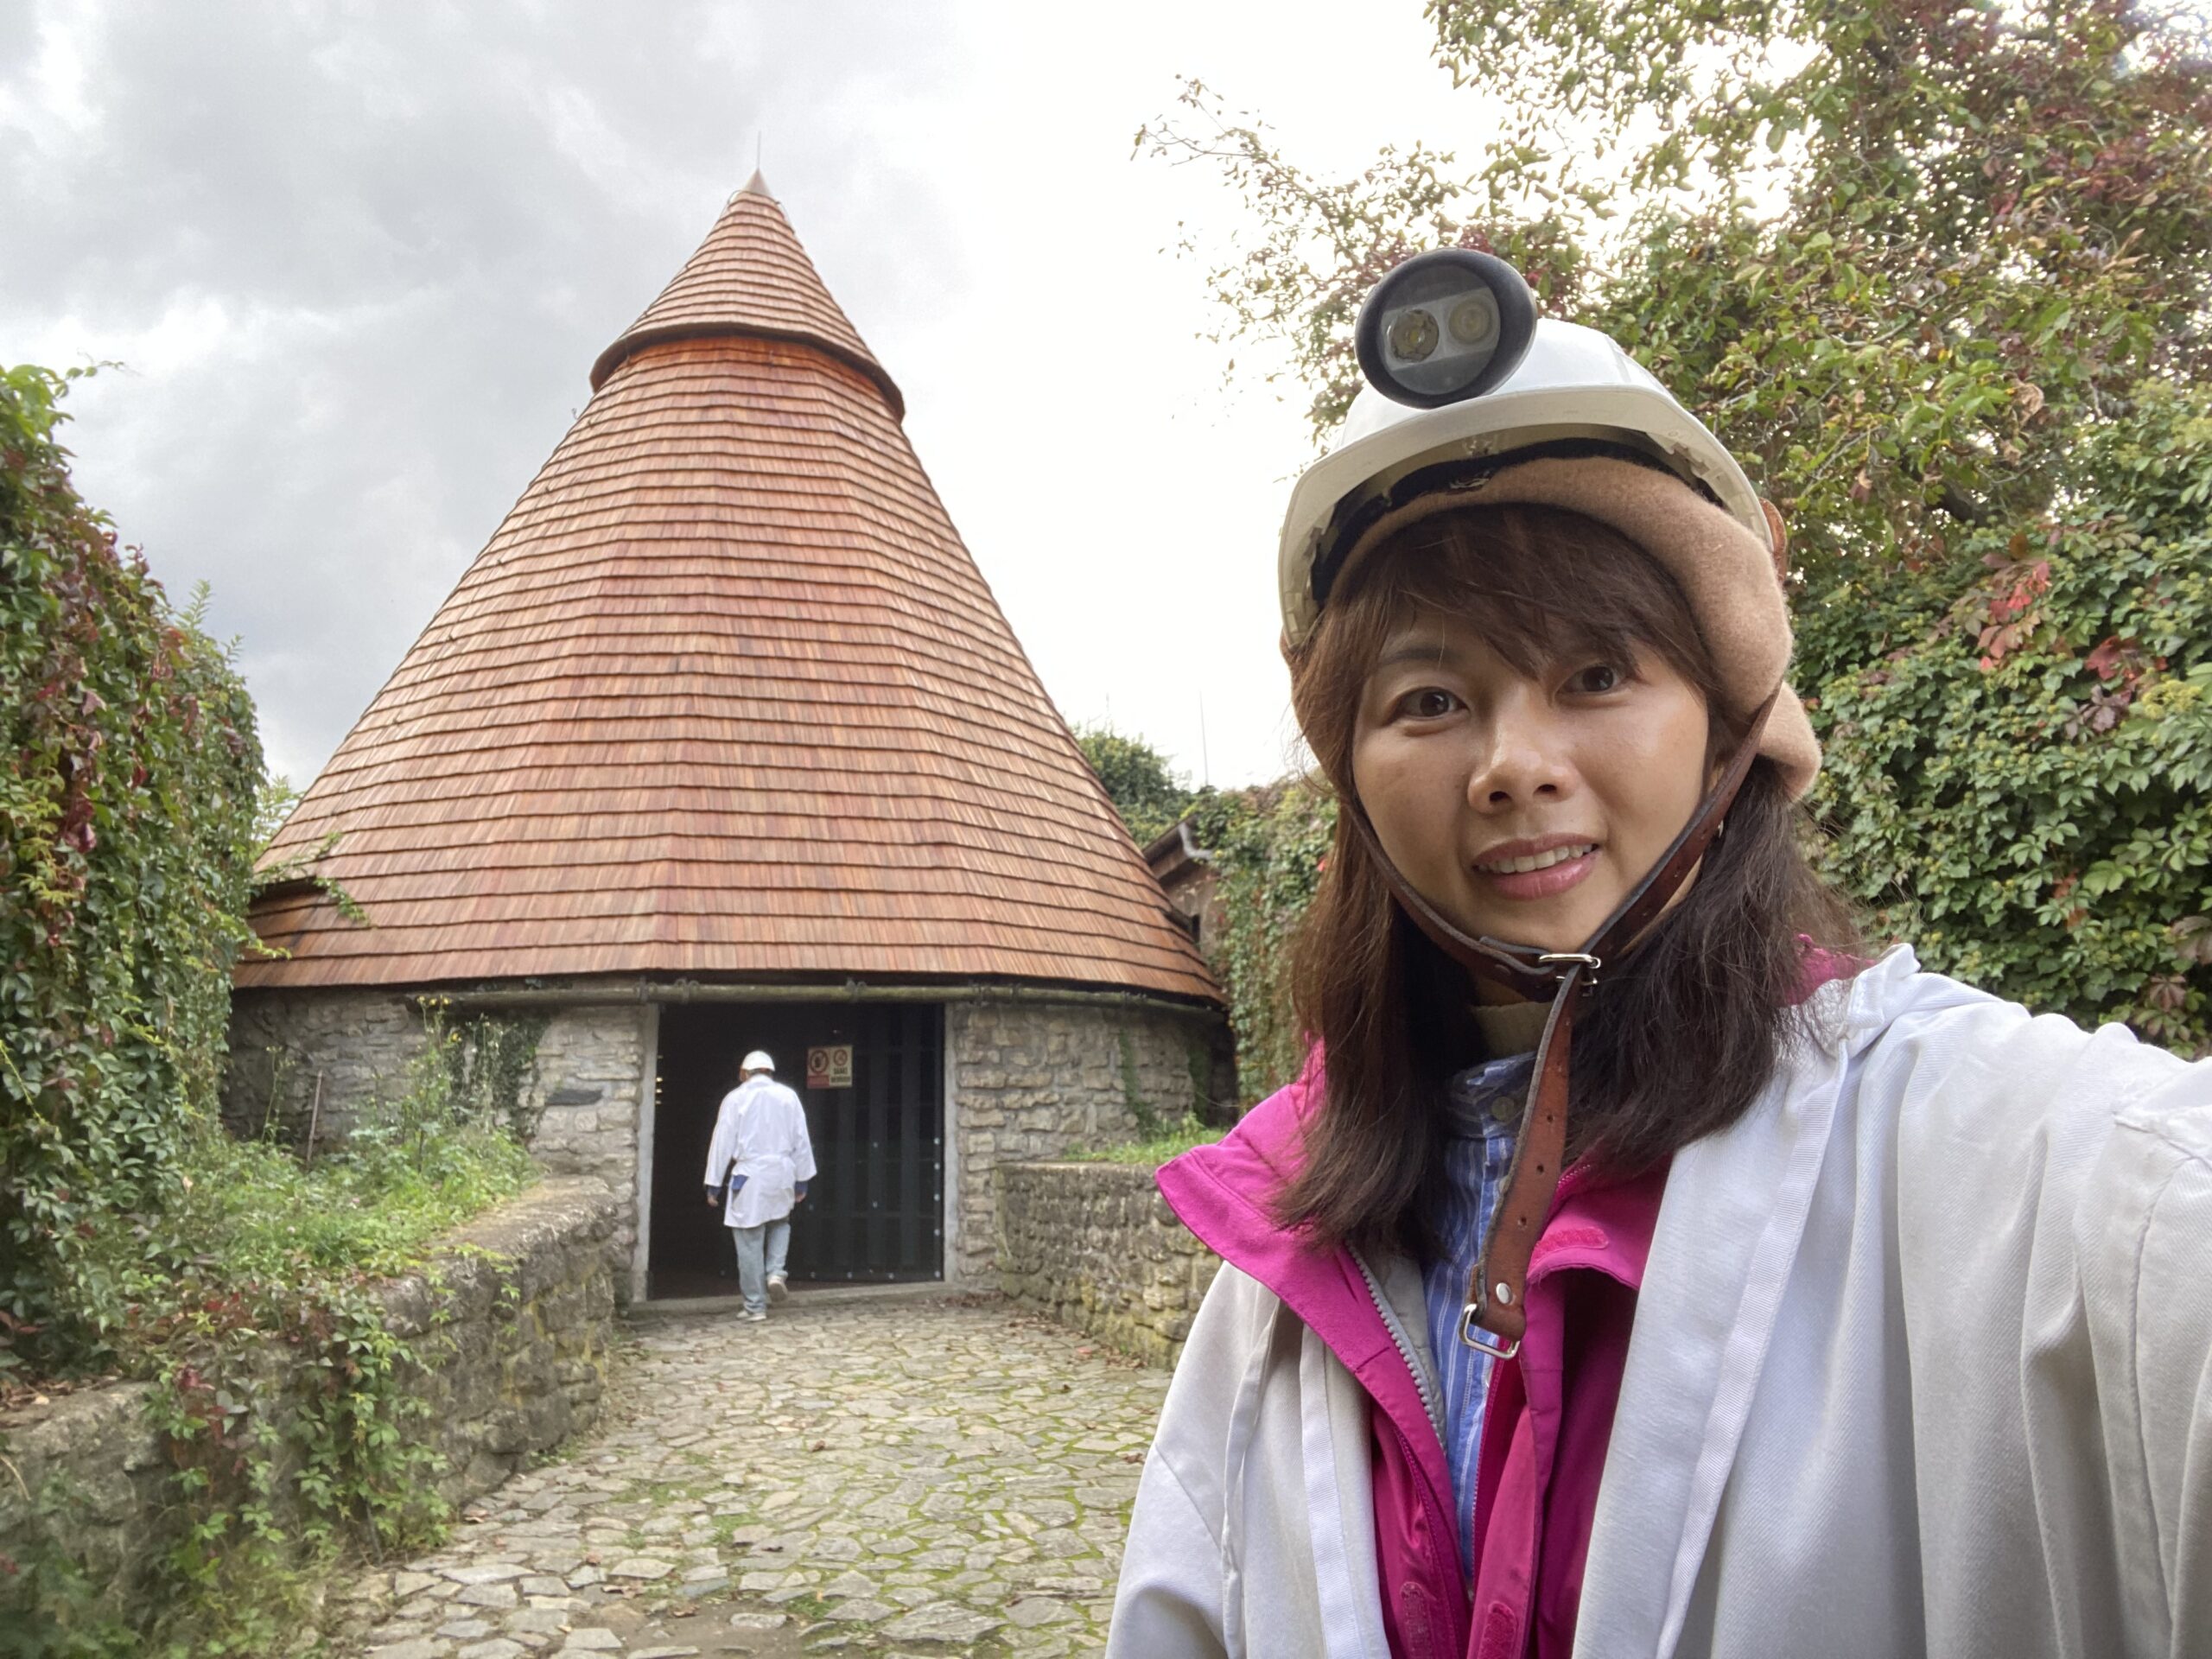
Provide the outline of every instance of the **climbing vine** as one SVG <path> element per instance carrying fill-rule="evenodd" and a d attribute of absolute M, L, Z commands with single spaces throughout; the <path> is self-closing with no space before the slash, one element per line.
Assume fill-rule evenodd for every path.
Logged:
<path fill-rule="evenodd" d="M 100 1363 L 123 1313 L 114 1281 L 94 1272 L 93 1241 L 171 1192 L 194 1122 L 212 1114 L 229 1008 L 229 967 L 247 937 L 243 918 L 254 847 L 252 814 L 262 764 L 250 699 L 226 652 L 203 632 L 201 601 L 176 610 L 139 556 L 119 546 L 108 521 L 76 495 L 56 434 L 69 377 L 29 366 L 0 370 L 0 1382 L 12 1369 Z"/>
<path fill-rule="evenodd" d="M 461 1116 L 505 1122 L 518 1140 L 527 1144 L 543 1109 L 531 1109 L 526 1096 L 537 1075 L 537 1054 L 552 1016 L 543 1012 L 505 1016 L 480 1014 L 447 1029 L 443 1003 L 425 999 L 426 1027 L 446 1060 L 454 1111 Z"/>
<path fill-rule="evenodd" d="M 1319 883 L 1334 828 L 1335 802 L 1304 780 L 1291 780 L 1259 790 L 1237 792 L 1200 791 L 1188 816 L 1194 838 L 1213 858 L 1224 926 L 1207 950 L 1228 994 L 1237 1055 L 1239 1093 L 1249 1103 L 1292 1081 L 1304 1061 L 1306 1042 L 1291 1001 L 1291 945 Z"/>
<path fill-rule="evenodd" d="M 2057 503 L 2034 534 L 2000 526 L 1919 542 L 1902 569 L 1855 575 L 1798 607 L 1805 632 L 1816 635 L 1837 619 L 1883 647 L 1868 664 L 1820 686 L 1815 715 L 1824 730 L 1826 770 L 1813 802 L 1834 835 L 1822 850 L 1828 874 L 1870 910 L 1877 932 L 1911 939 L 1923 963 L 2039 1008 L 2058 1009 L 2085 1023 L 2116 1019 L 2184 1052 L 2212 1052 L 2212 391 L 2182 392 L 2149 384 L 2127 411 L 2088 439 L 2082 460 L 2100 485 L 2095 495 Z"/>
<path fill-rule="evenodd" d="M 309 1573 L 349 1539 L 374 1554 L 434 1543 L 442 1535 L 446 1512 L 432 1483 L 445 1465 L 418 1433 L 429 1407 L 408 1384 L 421 1364 L 413 1349 L 389 1329 L 384 1307 L 365 1276 L 347 1274 L 303 1287 L 264 1285 L 216 1291 L 171 1316 L 151 1410 L 175 1470 L 172 1488 L 188 1521 L 159 1570 L 167 1590 L 146 1632 L 149 1650 L 162 1655 L 258 1655 L 276 1650 L 300 1621 Z"/>
<path fill-rule="evenodd" d="M 1135 1039 L 1128 1027 L 1122 1027 L 1116 1031 L 1119 1067 L 1124 1106 L 1141 1140 L 1149 1141 L 1162 1132 L 1162 1121 L 1157 1107 L 1143 1094 L 1139 1080 Z"/>

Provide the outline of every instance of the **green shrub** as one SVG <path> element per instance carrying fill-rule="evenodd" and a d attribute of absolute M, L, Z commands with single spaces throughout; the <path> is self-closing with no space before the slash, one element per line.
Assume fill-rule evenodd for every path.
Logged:
<path fill-rule="evenodd" d="M 199 604 L 177 613 L 137 556 L 119 549 L 106 520 L 77 497 L 54 435 L 67 379 L 32 366 L 0 370 L 0 1371 L 25 1360 L 44 1366 L 100 1359 L 121 1309 L 113 1285 L 87 1273 L 87 1248 L 105 1227 L 157 1205 L 175 1189 L 191 1122 L 212 1111 L 227 1021 L 230 965 L 242 943 L 261 760 L 250 700 L 225 651 L 202 632 Z"/>
<path fill-rule="evenodd" d="M 1082 752 L 1140 849 L 1173 826 L 1194 798 L 1177 778 L 1166 758 L 1141 739 L 1126 736 L 1101 723 L 1076 728 L 1075 736 Z"/>
<path fill-rule="evenodd" d="M 1830 623 L 1882 647 L 1872 664 L 1835 676 L 1819 690 L 1827 766 L 1813 802 L 1833 831 L 1827 872 L 1871 911 L 1880 931 L 1912 940 L 1924 963 L 1995 992 L 2088 1022 L 2124 1019 L 2144 1034 L 2190 1052 L 2212 1049 L 2212 395 L 2144 387 L 2127 416 L 2093 433 L 2082 462 L 2094 487 L 2056 506 L 2040 536 L 1997 529 L 1934 540 L 1902 569 L 1841 582 L 1799 609 L 1811 657 L 1827 654 Z"/>

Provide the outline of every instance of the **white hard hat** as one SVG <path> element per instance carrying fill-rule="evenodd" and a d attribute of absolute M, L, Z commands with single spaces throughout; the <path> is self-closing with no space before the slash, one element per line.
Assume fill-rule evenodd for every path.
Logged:
<path fill-rule="evenodd" d="M 1707 428 L 1612 340 L 1592 328 L 1548 318 L 1536 320 L 1524 356 L 1492 391 L 1438 407 L 1409 407 L 1369 385 L 1357 395 L 1332 450 L 1301 475 L 1293 492 L 1280 543 L 1279 575 L 1286 638 L 1293 648 L 1301 644 L 1319 617 L 1321 599 L 1339 571 L 1325 566 L 1317 595 L 1316 562 L 1347 550 L 1362 522 L 1387 510 L 1393 488 L 1430 467 L 1580 443 L 1618 447 L 1661 464 L 1708 497 L 1765 545 L 1771 532 L 1759 498 L 1739 466 Z"/>
<path fill-rule="evenodd" d="M 1713 658 L 1730 712 L 1746 716 L 1773 697 L 1759 750 L 1776 762 L 1793 798 L 1808 789 L 1820 767 L 1819 748 L 1799 698 L 1784 682 L 1793 641 L 1780 575 L 1781 524 L 1719 440 L 1612 340 L 1594 329 L 1538 316 L 1524 282 L 1501 259 L 1470 250 L 1447 249 L 1414 257 L 1384 276 L 1363 308 L 1355 338 L 1367 385 L 1355 400 L 1333 448 L 1297 480 L 1283 526 L 1277 569 L 1287 648 L 1294 652 L 1307 641 L 1337 582 L 1369 550 L 1430 514 L 1462 505 L 1522 504 L 1573 511 L 1610 526 L 1654 558 L 1681 586 Z"/>
<path fill-rule="evenodd" d="M 744 1072 L 765 1071 L 772 1074 L 776 1068 L 771 1056 L 764 1051 L 755 1050 L 747 1053 L 741 1063 L 741 1071 Z"/>

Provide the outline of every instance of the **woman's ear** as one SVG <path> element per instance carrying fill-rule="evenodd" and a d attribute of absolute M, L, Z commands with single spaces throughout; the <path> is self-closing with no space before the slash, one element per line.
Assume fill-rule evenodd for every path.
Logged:
<path fill-rule="evenodd" d="M 1780 510 L 1770 501 L 1762 499 L 1760 502 L 1769 527 L 1771 554 L 1778 582 L 1786 585 L 1788 577 L 1787 550 L 1788 546 L 1788 532 Z"/>

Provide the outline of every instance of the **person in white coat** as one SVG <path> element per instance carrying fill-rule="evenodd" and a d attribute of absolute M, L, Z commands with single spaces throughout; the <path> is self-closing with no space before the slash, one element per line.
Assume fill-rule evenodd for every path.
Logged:
<path fill-rule="evenodd" d="M 741 1083 L 721 1100 L 708 1155 L 705 1185 L 707 1204 L 721 1205 L 735 1249 L 746 1320 L 766 1320 L 768 1303 L 785 1300 L 791 1212 L 817 1173 L 804 1108 L 796 1093 L 775 1080 L 772 1057 L 755 1049 L 741 1061 Z"/>
<path fill-rule="evenodd" d="M 1904 945 L 1872 958 L 1804 861 L 1798 811 L 1820 753 L 1790 687 L 1782 524 L 1720 443 L 1609 339 L 1535 315 L 1518 276 L 1489 256 L 1458 250 L 1405 263 L 1377 286 L 1357 324 L 1364 391 L 1337 447 L 1300 479 L 1282 535 L 1281 585 L 1294 705 L 1339 817 L 1296 964 L 1299 1007 L 1317 1046 L 1304 1077 L 1159 1177 L 1167 1202 L 1225 1261 L 1194 1323 L 1144 1465 L 1107 1651 L 1130 1659 L 1317 1656 L 2064 1659 L 2212 1654 L 2212 1065 L 2017 1007 L 1920 969 Z"/>

